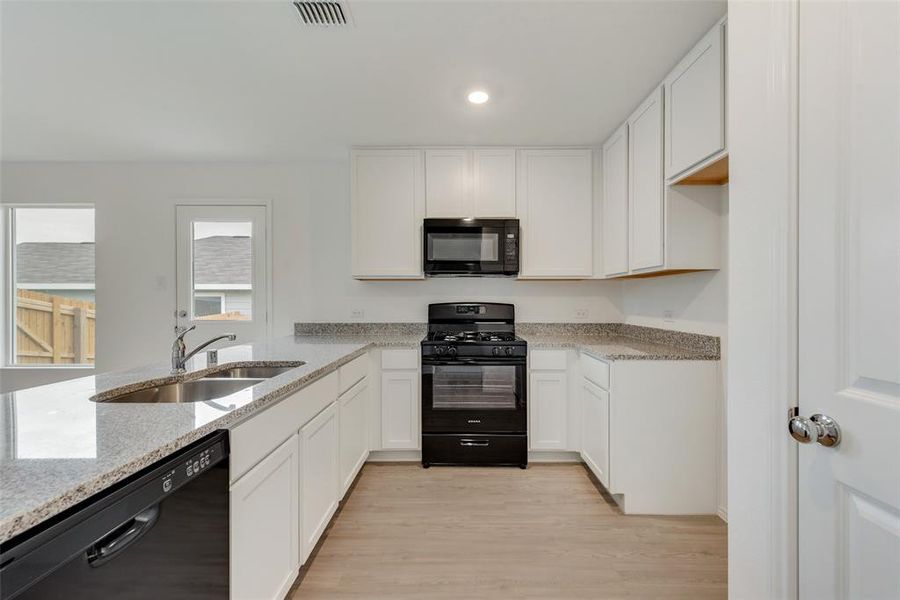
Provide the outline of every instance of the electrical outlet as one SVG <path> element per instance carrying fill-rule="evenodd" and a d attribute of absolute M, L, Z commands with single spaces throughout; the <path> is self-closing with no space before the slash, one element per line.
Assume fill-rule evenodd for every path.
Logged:
<path fill-rule="evenodd" d="M 363 319 L 365 314 L 363 309 L 359 308 L 355 308 L 351 310 L 351 319 Z"/>
<path fill-rule="evenodd" d="M 674 312 L 671 310 L 664 310 L 663 313 L 664 320 L 671 322 L 674 321 Z"/>
<path fill-rule="evenodd" d="M 575 319 L 584 320 L 588 319 L 588 310 L 584 308 L 575 309 L 574 314 Z"/>

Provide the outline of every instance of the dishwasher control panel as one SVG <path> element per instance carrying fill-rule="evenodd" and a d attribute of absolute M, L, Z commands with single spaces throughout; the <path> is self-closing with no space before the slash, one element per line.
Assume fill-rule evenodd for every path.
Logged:
<path fill-rule="evenodd" d="M 196 477 L 221 461 L 225 455 L 223 442 L 220 441 L 193 454 L 183 457 L 180 464 L 163 475 L 161 479 L 162 491 L 168 494 Z"/>

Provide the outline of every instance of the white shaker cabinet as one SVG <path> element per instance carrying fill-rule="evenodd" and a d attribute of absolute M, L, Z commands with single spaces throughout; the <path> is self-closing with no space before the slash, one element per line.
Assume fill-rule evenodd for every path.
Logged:
<path fill-rule="evenodd" d="M 472 191 L 474 208 L 472 215 L 479 218 L 516 218 L 516 160 L 515 149 L 504 147 L 485 147 L 472 150 L 473 180 Z"/>
<path fill-rule="evenodd" d="M 610 466 L 609 461 L 609 412 L 610 396 L 608 391 L 602 389 L 585 379 L 582 384 L 582 458 L 594 474 L 603 485 L 608 487 L 610 482 L 609 475 Z"/>
<path fill-rule="evenodd" d="M 284 598 L 295 578 L 299 562 L 298 535 L 299 502 L 298 491 L 299 459 L 298 435 L 294 434 L 233 484 L 230 491 L 230 576 L 231 598 L 235 600 L 256 600 L 260 598 Z"/>
<path fill-rule="evenodd" d="M 665 113 L 665 173 L 668 180 L 677 179 L 679 175 L 724 152 L 726 148 L 725 79 L 725 21 L 721 20 L 682 60 L 664 81 L 666 102 Z"/>
<path fill-rule="evenodd" d="M 628 156 L 629 152 L 628 141 L 628 124 L 624 123 L 606 142 L 602 148 L 602 198 L 601 202 L 602 224 L 602 275 L 607 277 L 627 274 L 629 269 L 628 260 L 628 229 L 629 225 L 628 202 Z"/>
<path fill-rule="evenodd" d="M 515 194 L 516 190 L 516 165 L 514 148 L 502 147 L 485 147 L 481 148 L 431 148 L 425 150 L 426 218 L 458 218 L 467 217 L 490 218 L 514 218 L 516 214 Z"/>
<path fill-rule="evenodd" d="M 520 278 L 590 278 L 593 270 L 593 200 L 592 185 L 593 163 L 591 149 L 526 149 L 517 151 L 517 212 L 522 232 L 520 251 Z"/>
<path fill-rule="evenodd" d="M 423 151 L 419 149 L 355 149 L 351 155 L 351 200 L 352 270 L 355 278 L 404 278 L 415 279 L 423 277 L 421 230 L 425 211 L 425 180 Z"/>
<path fill-rule="evenodd" d="M 384 349 L 382 353 L 381 396 L 381 449 L 386 450 L 418 450 L 420 446 L 420 409 L 419 392 L 420 388 L 419 351 L 410 349 L 396 350 Z"/>
<path fill-rule="evenodd" d="M 529 353 L 529 382 L 528 395 L 529 429 L 528 428 L 530 450 L 568 450 L 569 408 L 568 385 L 568 355 L 566 350 L 534 350 Z"/>
<path fill-rule="evenodd" d="M 427 218 L 455 218 L 473 216 L 471 187 L 471 153 L 468 149 L 445 148 L 425 149 L 426 214 Z"/>
<path fill-rule="evenodd" d="M 629 207 L 630 211 L 629 228 L 629 267 L 631 272 L 664 267 L 664 187 L 663 164 L 663 91 L 661 86 L 655 90 L 638 108 L 628 120 L 629 140 Z"/>
<path fill-rule="evenodd" d="M 338 401 L 339 408 L 340 470 L 340 492 L 341 498 L 346 493 L 368 456 L 369 443 L 368 434 L 368 402 L 369 394 L 368 379 L 363 379 L 341 395 Z"/>
<path fill-rule="evenodd" d="M 339 501 L 339 435 L 337 402 L 333 402 L 300 430 L 300 440 L 301 464 L 299 470 L 300 475 L 301 519 L 301 562 L 305 562 L 336 511 Z"/>

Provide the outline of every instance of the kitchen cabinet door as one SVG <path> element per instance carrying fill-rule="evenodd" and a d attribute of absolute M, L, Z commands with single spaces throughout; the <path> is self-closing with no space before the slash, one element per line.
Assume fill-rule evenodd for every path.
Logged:
<path fill-rule="evenodd" d="M 522 230 L 520 278 L 591 278 L 593 262 L 592 181 L 593 164 L 591 149 L 530 149 L 519 151 L 517 159 L 517 213 Z"/>
<path fill-rule="evenodd" d="M 726 146 L 725 111 L 725 22 L 720 22 L 686 55 L 665 80 L 665 134 L 666 177 L 670 179 L 724 150 Z"/>
<path fill-rule="evenodd" d="M 368 434 L 368 404 L 369 394 L 368 381 L 364 378 L 342 395 L 339 400 L 340 456 L 340 468 L 341 498 L 346 493 L 367 458 L 369 445 Z"/>
<path fill-rule="evenodd" d="M 339 443 L 338 410 L 337 402 L 333 402 L 300 430 L 301 462 L 300 470 L 301 526 L 301 547 L 302 559 L 304 563 L 327 526 L 339 503 Z"/>
<path fill-rule="evenodd" d="M 609 459 L 609 393 L 586 379 L 583 379 L 582 388 L 582 458 L 597 478 L 605 487 L 609 488 L 609 472 L 610 468 Z"/>
<path fill-rule="evenodd" d="M 629 142 L 629 196 L 630 216 L 629 271 L 644 271 L 664 267 L 664 196 L 663 163 L 663 92 L 660 86 L 644 101 L 628 120 Z"/>
<path fill-rule="evenodd" d="M 516 157 L 514 148 L 474 148 L 473 153 L 473 192 L 474 216 L 481 218 L 516 218 Z"/>
<path fill-rule="evenodd" d="M 602 247 L 602 274 L 606 277 L 626 274 L 629 268 L 628 261 L 628 234 L 629 230 L 628 197 L 628 124 L 624 123 L 607 141 L 602 147 L 602 163 L 603 189 L 601 205 L 602 233 L 601 241 Z"/>
<path fill-rule="evenodd" d="M 529 409 L 529 442 L 531 450 L 567 450 L 567 442 L 568 412 L 567 375 L 566 371 L 531 371 L 528 401 Z"/>
<path fill-rule="evenodd" d="M 356 149 L 351 154 L 351 200 L 352 268 L 353 276 L 357 278 L 423 278 L 421 229 L 425 211 L 425 184 L 423 152 L 419 149 Z"/>
<path fill-rule="evenodd" d="M 448 149 L 425 149 L 426 218 L 457 218 L 473 216 L 471 185 L 471 152 L 465 149 L 446 148 Z"/>
<path fill-rule="evenodd" d="M 381 389 L 382 419 L 382 449 L 387 450 L 405 449 L 416 450 L 420 448 L 419 393 L 420 375 L 418 371 L 407 370 L 397 371 L 386 370 L 382 372 Z"/>
<path fill-rule="evenodd" d="M 299 506 L 298 491 L 299 457 L 298 435 L 294 434 L 232 485 L 230 491 L 230 576 L 231 596 L 233 600 L 256 600 L 260 598 L 284 598 L 295 578 L 299 562 Z"/>

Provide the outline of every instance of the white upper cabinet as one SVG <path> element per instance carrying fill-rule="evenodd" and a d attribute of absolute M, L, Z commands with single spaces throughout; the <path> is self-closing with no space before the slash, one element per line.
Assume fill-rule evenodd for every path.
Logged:
<path fill-rule="evenodd" d="M 601 202 L 602 226 L 601 242 L 602 248 L 602 276 L 626 275 L 629 268 L 628 259 L 628 124 L 624 123 L 607 141 L 602 147 L 602 198 Z"/>
<path fill-rule="evenodd" d="M 450 149 L 425 149 L 426 212 L 428 218 L 453 218 L 473 216 L 471 185 L 471 152 L 465 149 Z"/>
<path fill-rule="evenodd" d="M 514 218 L 516 213 L 515 198 L 515 150 L 511 148 L 434 148 L 425 150 L 426 214 L 427 218 L 454 218 L 469 217 L 492 218 Z"/>
<path fill-rule="evenodd" d="M 592 276 L 592 235 L 593 231 L 592 214 L 592 154 L 590 149 L 528 149 L 517 151 L 517 184 L 516 189 L 517 213 L 522 231 L 522 241 L 520 253 L 520 278 L 587 278 Z"/>
<path fill-rule="evenodd" d="M 665 168 L 666 178 L 671 181 L 687 171 L 722 153 L 726 149 L 725 106 L 725 21 L 722 20 L 691 50 L 664 81 L 666 102 L 665 119 L 666 138 L 665 151 Z"/>
<path fill-rule="evenodd" d="M 630 217 L 629 266 L 631 271 L 664 267 L 664 191 L 663 168 L 663 91 L 661 86 L 651 94 L 628 119 L 629 142 L 629 195 Z"/>
<path fill-rule="evenodd" d="M 474 205 L 473 216 L 481 218 L 514 218 L 516 214 L 516 165 L 515 150 L 511 148 L 475 148 L 473 152 L 473 201 Z"/>
<path fill-rule="evenodd" d="M 352 275 L 357 278 L 423 278 L 421 229 L 425 211 L 425 180 L 423 151 L 419 149 L 358 149 L 353 151 L 351 158 Z"/>

